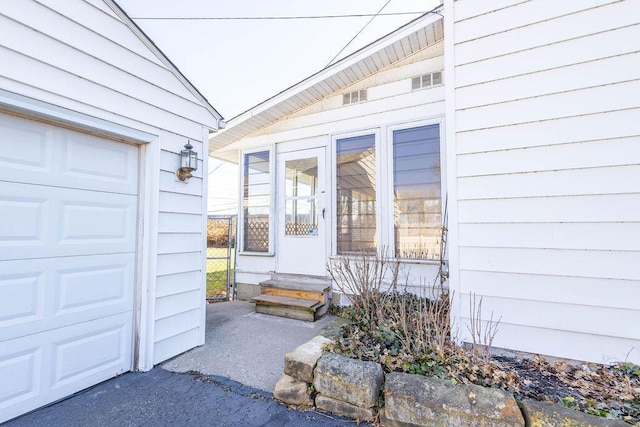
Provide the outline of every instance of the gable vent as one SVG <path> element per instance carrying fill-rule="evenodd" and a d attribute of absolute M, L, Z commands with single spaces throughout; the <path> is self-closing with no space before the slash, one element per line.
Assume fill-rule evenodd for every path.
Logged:
<path fill-rule="evenodd" d="M 438 71 L 420 76 L 414 77 L 411 80 L 412 90 L 416 90 L 418 89 L 431 87 L 439 85 L 443 83 L 442 71 Z"/>
<path fill-rule="evenodd" d="M 364 89 L 362 90 L 354 91 L 352 92 L 343 94 L 343 105 L 353 104 L 355 103 L 362 102 L 367 100 L 367 91 L 368 90 Z"/>

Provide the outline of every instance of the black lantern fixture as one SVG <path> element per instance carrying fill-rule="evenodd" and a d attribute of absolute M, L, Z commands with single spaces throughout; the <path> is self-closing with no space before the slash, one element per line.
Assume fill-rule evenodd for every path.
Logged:
<path fill-rule="evenodd" d="M 192 172 L 197 170 L 198 156 L 196 152 L 192 150 L 193 148 L 189 141 L 184 145 L 185 150 L 181 150 L 180 157 L 180 168 L 176 172 L 178 179 L 182 181 L 186 181 L 192 177 Z"/>

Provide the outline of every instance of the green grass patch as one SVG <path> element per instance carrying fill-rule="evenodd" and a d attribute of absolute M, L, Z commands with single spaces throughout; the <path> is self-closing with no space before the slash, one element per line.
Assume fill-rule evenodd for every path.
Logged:
<path fill-rule="evenodd" d="M 225 246 L 224 248 L 207 248 L 207 298 L 220 298 L 226 296 L 227 282 L 227 262 L 226 258 L 228 254 L 228 250 Z M 233 283 L 233 279 L 234 269 L 233 271 L 235 253 L 232 249 L 231 254 L 231 266 L 229 283 Z M 218 259 L 209 259 L 211 258 L 220 258 Z"/>

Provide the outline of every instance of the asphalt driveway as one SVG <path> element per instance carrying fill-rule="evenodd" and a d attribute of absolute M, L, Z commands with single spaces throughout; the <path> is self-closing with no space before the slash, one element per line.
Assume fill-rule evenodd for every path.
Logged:
<path fill-rule="evenodd" d="M 90 427 L 97 426 L 233 426 L 237 427 L 250 426 L 345 426 L 354 425 L 355 421 L 315 411 L 304 412 L 293 410 L 273 400 L 271 394 L 222 377 L 172 372 L 157 367 L 147 373 L 128 373 L 93 387 L 55 404 L 7 422 L 5 427 L 30 426 L 75 426 Z"/>

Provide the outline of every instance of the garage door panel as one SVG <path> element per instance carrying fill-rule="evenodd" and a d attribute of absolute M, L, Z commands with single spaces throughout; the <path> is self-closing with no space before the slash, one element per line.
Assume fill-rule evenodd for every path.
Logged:
<path fill-rule="evenodd" d="M 0 225 L 0 260 L 7 260 L 106 253 L 135 252 L 137 200 L 136 196 L 27 184 L 17 184 L 0 181 L 0 218 L 4 219 Z"/>
<path fill-rule="evenodd" d="M 26 274 L 14 274 L 4 269 L 0 275 L 0 306 L 0 328 L 7 328 L 10 326 L 22 323 L 31 323 L 44 318 L 44 272 L 40 271 Z"/>
<path fill-rule="evenodd" d="M 0 422 L 4 421 L 86 388 L 117 375 L 130 370 L 132 366 L 132 313 L 129 312 L 31 335 L 0 343 L 0 373 L 3 379 L 0 383 Z"/>
<path fill-rule="evenodd" d="M 10 298 L 0 298 L 0 342 L 40 332 L 68 326 L 77 323 L 125 312 L 131 312 L 133 307 L 135 254 L 131 253 L 77 257 L 51 258 L 0 262 L 0 290 L 7 292 Z"/>
<path fill-rule="evenodd" d="M 60 128 L 26 119 L 8 115 L 0 114 L 0 180 L 50 186 L 74 188 L 136 195 L 138 190 L 138 147 L 71 130 Z"/>
<path fill-rule="evenodd" d="M 0 223 L 0 246 L 11 247 L 18 245 L 44 245 L 47 219 L 50 215 L 46 198 L 28 197 L 16 193 L 10 190 L 8 184 L 1 187 L 3 192 L 0 196 L 0 216 L 3 220 Z"/>
<path fill-rule="evenodd" d="M 52 366 L 54 366 L 52 389 L 57 389 L 91 376 L 105 369 L 129 369 L 130 361 L 129 352 L 131 336 L 130 330 L 130 323 L 110 325 L 101 330 L 96 330 L 89 324 L 87 329 L 92 328 L 87 332 L 54 342 L 52 347 L 53 353 L 53 361 Z"/>
<path fill-rule="evenodd" d="M 14 405 L 19 402 L 34 398 L 40 391 L 40 385 L 42 358 L 42 352 L 39 346 L 30 346 L 30 348 L 20 350 L 13 353 L 0 355 L 0 378 L 3 378 L 3 383 L 0 387 L 0 413 L 2 412 L 2 408 Z M 0 422 L 2 421 L 2 417 L 0 417 Z"/>
<path fill-rule="evenodd" d="M 0 114 L 0 127 L 2 131 L 0 135 L 0 170 L 6 168 L 7 173 L 22 171 L 34 172 L 44 174 L 51 174 L 53 161 L 51 140 L 53 135 L 51 127 L 40 123 L 7 115 Z"/>
<path fill-rule="evenodd" d="M 76 132 L 66 132 L 60 135 L 64 149 L 64 160 L 61 165 L 60 172 L 62 177 L 71 178 L 75 181 L 83 180 L 96 181 L 114 184 L 114 189 L 121 186 L 133 186 L 129 191 L 136 192 L 137 178 L 137 147 L 119 143 L 105 143 L 104 139 L 89 135 Z"/>

